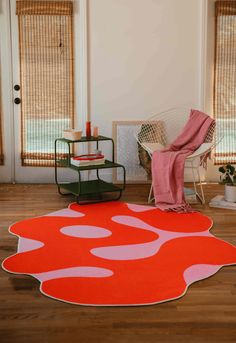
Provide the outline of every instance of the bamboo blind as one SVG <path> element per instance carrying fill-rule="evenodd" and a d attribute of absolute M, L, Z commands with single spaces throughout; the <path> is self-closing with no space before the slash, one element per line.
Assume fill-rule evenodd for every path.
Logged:
<path fill-rule="evenodd" d="M 22 165 L 27 166 L 52 166 L 54 157 L 54 139 L 62 136 L 63 130 L 73 128 L 74 124 L 74 90 L 73 67 L 73 5 L 71 1 L 27 1 L 17 1 L 16 12 L 18 16 L 19 34 L 20 60 L 21 98 L 21 132 L 22 142 L 21 155 Z M 65 157 L 65 147 L 61 146 L 59 151 L 62 157 Z"/>
<path fill-rule="evenodd" d="M 3 140 L 2 123 L 2 109 L 1 96 L 2 98 L 1 89 L 1 83 L 0 85 L 0 165 L 3 165 L 4 163 L 3 145 Z"/>
<path fill-rule="evenodd" d="M 223 138 L 216 148 L 215 155 L 215 164 L 236 163 L 236 82 L 236 1 L 217 1 L 215 6 L 216 22 L 215 55 L 215 69 L 214 92 L 214 115 L 217 120 L 217 127 L 216 136 Z"/>

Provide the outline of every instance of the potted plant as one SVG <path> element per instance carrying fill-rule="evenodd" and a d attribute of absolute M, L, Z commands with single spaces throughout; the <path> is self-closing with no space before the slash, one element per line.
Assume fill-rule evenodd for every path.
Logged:
<path fill-rule="evenodd" d="M 220 177 L 220 184 L 224 184 L 225 186 L 225 200 L 231 202 L 236 202 L 236 171 L 234 166 L 230 164 L 228 164 L 223 166 L 222 166 L 218 169 L 221 174 L 222 174 Z"/>

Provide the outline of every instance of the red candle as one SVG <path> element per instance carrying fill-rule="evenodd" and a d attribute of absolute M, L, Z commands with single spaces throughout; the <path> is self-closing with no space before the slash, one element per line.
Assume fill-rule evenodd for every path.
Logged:
<path fill-rule="evenodd" d="M 86 123 L 86 138 L 91 138 L 91 123 L 92 122 L 88 121 Z"/>

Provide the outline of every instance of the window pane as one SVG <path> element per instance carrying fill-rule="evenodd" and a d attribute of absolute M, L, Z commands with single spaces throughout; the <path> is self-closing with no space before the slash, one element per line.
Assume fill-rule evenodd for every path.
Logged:
<path fill-rule="evenodd" d="M 73 73 L 73 42 L 72 15 L 53 15 L 53 5 L 58 12 L 60 2 L 43 2 L 43 13 L 45 13 L 47 3 L 50 8 L 50 14 L 34 14 L 34 2 L 30 1 L 31 5 L 32 15 L 28 14 L 19 14 L 20 57 L 21 83 L 21 95 L 22 99 L 21 108 L 22 161 L 22 165 L 37 166 L 51 166 L 53 161 L 54 140 L 63 135 L 63 130 L 73 128 L 74 120 L 74 96 Z M 65 153 L 65 147 L 62 146 L 60 152 Z M 36 5 L 42 2 L 35 1 Z"/>
<path fill-rule="evenodd" d="M 216 146 L 215 157 L 215 163 L 218 164 L 229 162 L 236 163 L 236 140 L 235 136 L 236 130 L 236 2 L 230 1 L 220 1 L 216 3 L 216 45 L 215 78 L 214 107 L 214 115 L 217 120 L 217 124 L 216 139 L 220 140 L 220 143 Z"/>

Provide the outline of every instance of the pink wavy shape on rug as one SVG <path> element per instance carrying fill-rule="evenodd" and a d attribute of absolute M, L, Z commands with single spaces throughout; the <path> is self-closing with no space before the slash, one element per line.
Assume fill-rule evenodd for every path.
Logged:
<path fill-rule="evenodd" d="M 83 213 L 71 210 L 71 209 L 68 208 L 66 209 L 59 210 L 45 215 L 43 216 L 48 216 L 52 217 L 50 216 L 63 217 L 83 217 L 84 215 Z"/>
<path fill-rule="evenodd" d="M 44 243 L 42 242 L 31 239 L 26 238 L 22 237 L 19 237 L 18 245 L 18 249 L 17 252 L 20 253 L 35 250 L 40 248 L 44 246 Z"/>
<path fill-rule="evenodd" d="M 160 241 L 159 239 L 152 242 L 142 244 L 130 245 L 119 246 L 105 247 L 101 247 L 90 250 L 92 254 L 98 257 L 111 260 L 133 260 L 145 258 L 155 255 L 159 249 L 162 244 L 161 239 Z"/>
<path fill-rule="evenodd" d="M 134 212 L 144 212 L 153 210 L 153 207 L 151 206 L 147 206 L 134 204 L 130 204 L 128 203 L 127 205 L 130 210 Z"/>
<path fill-rule="evenodd" d="M 144 221 L 133 216 L 114 216 L 113 218 L 112 216 L 112 221 L 127 226 L 135 227 L 136 228 L 148 230 L 156 233 L 159 234 L 161 233 L 167 237 L 169 236 L 170 238 L 175 237 L 182 237 L 191 235 L 191 234 L 195 236 L 199 233 L 201 235 L 208 235 L 209 233 L 209 229 L 208 227 L 205 231 L 201 231 L 192 233 L 181 232 L 171 231 L 171 229 L 168 229 L 168 231 L 160 229 L 155 226 L 155 227 L 148 224 L 144 222 Z"/>
<path fill-rule="evenodd" d="M 207 278 L 210 276 L 214 275 L 217 271 L 223 267 L 223 265 L 212 265 L 200 264 L 196 264 L 198 265 L 193 265 L 189 267 L 184 271 L 184 275 L 183 276 L 185 281 L 188 286 L 193 283 L 200 280 Z"/>
<path fill-rule="evenodd" d="M 112 233 L 111 231 L 106 229 L 94 226 L 84 225 L 73 225 L 75 226 L 70 226 L 64 227 L 60 229 L 60 232 L 66 235 L 74 237 L 87 238 L 101 238 L 110 236 Z"/>
<path fill-rule="evenodd" d="M 51 271 L 43 273 L 38 273 L 31 275 L 33 276 L 39 280 L 40 282 L 44 282 L 50 280 L 63 278 L 80 277 L 97 277 L 95 278 L 104 277 L 108 277 L 114 274 L 111 270 L 103 268 L 91 267 L 84 267 L 80 266 L 82 267 L 74 267 L 56 270 Z"/>

